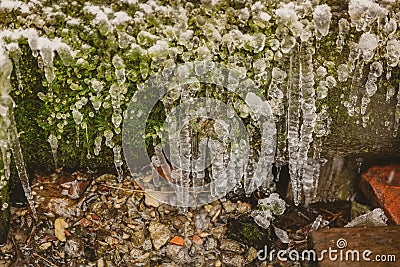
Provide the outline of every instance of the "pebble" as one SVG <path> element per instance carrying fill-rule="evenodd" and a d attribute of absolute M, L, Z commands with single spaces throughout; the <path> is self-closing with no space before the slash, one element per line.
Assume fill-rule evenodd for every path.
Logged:
<path fill-rule="evenodd" d="M 97 261 L 97 267 L 105 267 L 105 263 L 103 258 L 99 258 Z"/>
<path fill-rule="evenodd" d="M 242 214 L 251 212 L 252 207 L 251 204 L 244 202 L 242 202 L 238 201 L 237 204 L 237 209 L 236 209 L 238 213 Z"/>
<path fill-rule="evenodd" d="M 193 239 L 193 243 L 199 246 L 203 245 L 203 239 L 197 235 L 194 235 L 192 241 Z"/>
<path fill-rule="evenodd" d="M 226 201 L 222 203 L 224 209 L 226 213 L 234 213 L 236 209 L 237 205 L 236 203 L 233 203 L 229 200 Z"/>
<path fill-rule="evenodd" d="M 242 253 L 243 252 L 241 248 L 241 244 L 239 242 L 229 239 L 223 239 L 221 242 L 220 248 L 221 250 L 230 251 L 238 253 Z"/>
<path fill-rule="evenodd" d="M 246 253 L 245 258 L 246 264 L 249 264 L 255 260 L 258 256 L 258 252 L 254 247 L 250 247 L 248 251 Z"/>
<path fill-rule="evenodd" d="M 170 244 L 178 246 L 184 246 L 184 242 L 185 243 L 183 238 L 179 236 L 175 236 L 170 240 Z"/>
<path fill-rule="evenodd" d="M 74 238 L 67 240 L 64 248 L 64 252 L 70 257 L 75 258 L 82 256 L 84 252 L 84 244 L 83 244 L 81 239 L 75 238 Z"/>
<path fill-rule="evenodd" d="M 228 266 L 237 267 L 241 267 L 245 265 L 245 261 L 243 257 L 241 255 L 232 253 L 224 253 L 222 256 L 222 262 L 226 264 Z"/>
<path fill-rule="evenodd" d="M 183 248 L 182 247 L 169 244 L 168 244 L 166 248 L 166 254 L 169 258 L 175 262 L 180 263 L 182 263 L 186 261 L 185 259 L 185 255 L 187 255 L 187 251 Z"/>
<path fill-rule="evenodd" d="M 150 236 L 155 250 L 159 250 L 163 245 L 165 245 L 170 238 L 171 234 L 171 230 L 170 230 L 169 226 L 159 223 L 160 222 L 151 221 L 149 227 Z"/>
<path fill-rule="evenodd" d="M 153 207 L 158 208 L 160 206 L 160 202 L 156 199 L 149 195 L 150 194 L 145 193 L 145 204 L 150 207 Z"/>

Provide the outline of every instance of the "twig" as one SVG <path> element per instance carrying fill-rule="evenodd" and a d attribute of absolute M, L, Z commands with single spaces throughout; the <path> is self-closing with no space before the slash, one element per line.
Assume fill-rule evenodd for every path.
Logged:
<path fill-rule="evenodd" d="M 39 258 L 52 266 L 57 267 L 59 266 L 55 264 L 49 260 L 40 255 L 36 253 L 32 253 L 32 255 Z"/>
<path fill-rule="evenodd" d="M 30 234 L 27 239 L 26 242 L 27 245 L 29 246 L 31 243 L 33 239 L 34 233 L 35 235 L 36 228 L 36 224 L 33 224 L 32 227 Z"/>
<path fill-rule="evenodd" d="M 120 190 L 127 191 L 125 192 L 140 193 L 147 193 L 145 192 L 152 193 L 157 193 L 168 194 L 175 193 L 175 191 L 164 191 L 148 190 L 144 190 L 130 189 L 114 186 L 108 185 L 101 183 L 99 183 L 99 185 L 115 189 Z M 203 193 L 208 193 L 211 191 L 204 191 L 206 190 L 200 191 L 193 190 L 189 190 L 187 191 L 194 193 L 192 192 Z"/>
<path fill-rule="evenodd" d="M 121 190 L 134 193 L 145 193 L 145 191 L 143 190 L 131 189 L 125 188 L 114 186 L 108 185 L 103 183 L 99 183 L 99 185 L 114 189 Z"/>

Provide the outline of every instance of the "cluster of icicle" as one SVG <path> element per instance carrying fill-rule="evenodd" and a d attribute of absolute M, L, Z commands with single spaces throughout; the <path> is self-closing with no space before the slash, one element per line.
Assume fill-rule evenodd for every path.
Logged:
<path fill-rule="evenodd" d="M 14 115 L 13 111 L 15 104 L 10 94 L 13 90 L 11 82 L 11 76 L 14 65 L 15 67 L 15 72 L 18 83 L 18 90 L 23 91 L 21 79 L 21 72 L 19 68 L 19 59 L 23 56 L 17 41 L 23 38 L 27 39 L 33 55 L 36 57 L 40 54 L 43 61 L 43 68 L 45 72 L 46 79 L 50 82 L 55 78 L 54 71 L 53 60 L 55 51 L 57 51 L 64 64 L 69 64 L 72 59 L 70 48 L 58 39 L 52 40 L 43 37 L 39 37 L 37 33 L 33 28 L 28 30 L 4 31 L 0 32 L 0 116 L 0 142 L 4 174 L 0 179 L 0 189 L 9 183 L 11 155 L 12 154 L 23 189 L 34 218 L 37 219 L 37 215 L 32 194 L 28 175 L 26 169 L 22 151 L 19 141 L 19 136 L 17 127 L 14 119 Z M 54 135 L 50 135 L 48 139 L 53 153 L 55 163 L 57 164 L 57 156 L 58 140 Z M 8 204 L 4 203 L 2 208 L 6 208 Z"/>
<path fill-rule="evenodd" d="M 271 5 L 265 5 L 261 2 L 244 1 L 245 5 L 237 10 L 232 9 L 213 14 L 212 20 L 200 15 L 201 11 L 191 3 L 176 2 L 176 7 L 152 0 L 143 3 L 133 0 L 120 1 L 132 8 L 133 12 L 115 11 L 110 7 L 85 4 L 82 15 L 94 17 L 89 23 L 83 19 L 62 13 L 59 6 L 43 9 L 47 17 L 59 16 L 65 19 L 65 32 L 71 26 L 83 24 L 85 30 L 99 31 L 107 42 L 117 42 L 119 49 L 108 64 L 113 68 L 115 79 L 113 83 L 90 77 L 90 94 L 80 96 L 71 107 L 70 113 L 58 113 L 48 120 L 59 122 L 47 138 L 57 165 L 57 148 L 68 118 L 72 118 L 76 125 L 77 143 L 79 147 L 80 128 L 88 131 L 85 116 L 94 117 L 101 108 L 112 109 L 111 122 L 112 128 L 106 129 L 95 138 L 93 152 L 97 157 L 103 145 L 113 150 L 115 165 L 121 180 L 122 176 L 122 148 L 115 140 L 121 131 L 123 108 L 130 100 L 125 98 L 130 78 L 139 89 L 143 81 L 160 69 L 176 66 L 178 61 L 212 60 L 217 56 L 225 62 L 219 62 L 251 73 L 254 81 L 266 90 L 276 122 L 280 122 L 275 163 L 279 169 L 288 162 L 295 204 L 301 203 L 303 192 L 306 204 L 310 202 L 317 187 L 321 162 L 322 140 L 329 134 L 331 119 L 325 102 L 331 90 L 339 90 L 339 85 L 350 84 L 344 91 L 349 91 L 349 96 L 344 95 L 341 99 L 350 116 L 354 116 L 366 127 L 369 121 L 367 109 L 372 97 L 376 94 L 380 80 L 390 78 L 392 69 L 398 66 L 400 58 L 400 43 L 397 32 L 398 20 L 389 7 L 395 2 L 387 0 L 383 5 L 370 0 L 350 0 L 348 8 L 349 20 L 342 18 L 338 21 L 338 33 L 330 31 L 333 14 L 330 6 L 306 0 L 286 3 L 271 0 Z M 72 63 L 81 66 L 89 65 L 87 52 L 91 48 L 88 44 L 74 40 L 52 40 L 39 36 L 34 29 L 2 31 L 0 40 L 26 38 L 35 57 L 40 55 L 47 83 L 51 84 L 55 78 L 53 62 L 56 51 L 67 67 Z M 348 60 L 337 66 L 332 66 L 333 62 L 320 62 L 313 57 L 320 45 L 327 40 L 328 36 L 337 35 L 335 42 L 338 54 L 348 51 Z M 400 122 L 400 90 L 389 86 L 386 97 L 388 102 L 397 97 L 397 103 L 394 122 L 386 122 L 396 136 Z M 2 44 L 4 57 L 12 57 L 17 78 L 21 75 L 18 65 L 19 48 L 17 41 Z M 139 73 L 132 74 L 127 68 L 128 63 L 124 57 L 126 51 L 132 54 L 138 54 L 151 60 L 140 65 Z M 242 119 L 252 116 L 244 104 L 232 103 Z M 17 5 L 8 5 L 1 7 L 9 10 L 18 9 L 26 13 L 33 7 L 16 1 Z M 183 131 L 188 143 L 183 151 L 193 151 L 190 131 L 184 127 Z M 49 85 L 49 92 L 37 94 L 41 100 L 56 98 Z M 75 52 L 64 42 L 76 45 L 84 57 L 74 59 Z M 213 13 L 213 5 L 222 5 L 222 0 L 203 5 L 206 12 Z M 182 102 L 192 98 L 190 91 L 174 97 Z M 190 21 L 195 21 L 202 33 L 198 36 L 189 26 Z M 250 22 L 257 29 L 253 32 L 240 32 Z M 131 31 L 125 30 L 133 25 L 141 28 L 134 37 Z M 215 170 L 226 165 L 226 158 L 222 157 Z M 355 31 L 359 33 L 359 40 L 348 38 Z M 229 16 L 233 16 L 238 25 L 229 25 Z M 82 86 L 73 82 L 70 89 L 77 90 Z M 86 113 L 82 110 L 90 104 L 93 111 Z M 250 177 L 255 170 L 248 169 L 244 177 Z M 256 132 L 251 125 L 247 128 L 251 134 Z M 196 179 L 201 180 L 205 176 L 201 171 Z M 268 184 L 266 189 L 273 192 L 273 184 Z M 246 56 L 247 52 L 260 55 L 256 57 Z M 366 78 L 363 71 L 367 65 L 369 70 Z M 274 30 L 269 37 L 263 33 Z M 9 144 L 18 139 L 11 136 Z M 146 21 L 153 21 L 149 28 Z M 170 111 L 172 107 L 166 107 L 166 112 Z M 250 163 L 257 159 L 251 157 Z M 189 183 L 187 175 L 184 182 Z"/>

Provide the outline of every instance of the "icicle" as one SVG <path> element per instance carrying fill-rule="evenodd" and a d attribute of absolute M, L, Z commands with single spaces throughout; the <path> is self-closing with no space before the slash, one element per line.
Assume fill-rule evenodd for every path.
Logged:
<path fill-rule="evenodd" d="M 105 141 L 105 145 L 108 147 L 112 148 L 114 145 L 112 141 L 113 135 L 114 135 L 112 131 L 110 130 L 105 130 L 103 134 L 106 140 Z"/>
<path fill-rule="evenodd" d="M 58 140 L 56 136 L 52 134 L 50 134 L 47 141 L 49 142 L 52 151 L 53 159 L 55 164 L 55 168 L 57 168 L 58 164 L 56 163 L 58 162 L 57 159 Z"/>
<path fill-rule="evenodd" d="M 277 119 L 284 113 L 283 96 L 284 96 L 282 91 L 279 87 L 279 83 L 280 85 L 285 80 L 287 76 L 286 72 L 283 71 L 276 67 L 274 67 L 272 71 L 272 78 L 271 83 L 268 90 L 268 96 L 271 97 L 270 105 L 274 115 Z"/>
<path fill-rule="evenodd" d="M 400 56 L 400 41 L 396 39 L 391 39 L 387 42 L 386 47 L 386 54 L 385 54 L 387 65 L 388 63 L 388 67 L 392 68 L 397 66 L 399 62 Z"/>
<path fill-rule="evenodd" d="M 346 82 L 349 76 L 350 69 L 349 68 L 347 64 L 340 64 L 338 67 L 337 71 L 338 79 L 339 82 Z"/>
<path fill-rule="evenodd" d="M 371 33 L 363 33 L 360 38 L 358 45 L 358 47 L 360 50 L 362 54 L 364 61 L 368 62 L 369 61 L 373 58 L 374 54 L 374 50 L 378 47 L 378 40 L 376 35 Z"/>
<path fill-rule="evenodd" d="M 0 147 L 1 145 L 2 163 L 2 170 L 0 170 L 0 192 L 2 192 L 3 188 L 8 185 L 8 184 L 10 180 L 10 165 L 11 159 L 9 150 L 6 129 L 2 124 L 0 129 L 1 133 L 1 137 L 0 141 L 1 141 Z M 0 211 L 3 211 L 9 207 L 9 204 L 6 199 L 2 199 L 2 196 L 0 196 Z M 3 121 L 0 123 L 3 124 Z"/>
<path fill-rule="evenodd" d="M 80 132 L 79 134 L 80 129 L 80 125 L 82 122 L 83 118 L 83 114 L 78 111 L 80 110 L 74 109 L 72 111 L 72 115 L 74 120 L 76 124 L 76 147 L 79 147 L 80 145 Z"/>
<path fill-rule="evenodd" d="M 377 79 L 381 76 L 383 71 L 383 67 L 381 63 L 377 62 L 373 62 L 370 66 L 370 70 L 368 75 L 368 79 L 365 85 L 366 92 L 365 93 L 362 99 L 361 108 L 361 115 L 364 115 L 365 113 L 371 97 L 375 94 L 378 88 L 377 87 L 376 83 Z"/>
<path fill-rule="evenodd" d="M 94 153 L 97 157 L 98 156 L 101 150 L 102 138 L 102 136 L 97 136 L 94 141 L 95 148 L 94 149 Z"/>
<path fill-rule="evenodd" d="M 394 87 L 389 85 L 387 88 L 386 97 L 386 102 L 390 102 L 390 100 L 395 94 L 395 89 Z"/>
<path fill-rule="evenodd" d="M 399 127 L 400 123 L 400 86 L 399 84 L 399 89 L 397 95 L 397 102 L 395 110 L 394 121 L 394 131 L 393 136 L 396 137 L 397 137 Z"/>
<path fill-rule="evenodd" d="M 316 231 L 321 228 L 326 227 L 330 222 L 326 220 L 323 219 L 321 215 L 319 215 L 314 221 L 311 226 L 310 232 L 311 231 Z"/>
<path fill-rule="evenodd" d="M 54 70 L 53 61 L 54 57 L 54 53 L 53 49 L 49 40 L 44 38 L 39 38 L 40 42 L 39 44 L 40 46 L 40 54 L 43 61 L 43 65 L 46 79 L 49 84 L 51 84 L 55 77 Z"/>
<path fill-rule="evenodd" d="M 285 36 L 281 42 L 281 52 L 285 54 L 289 53 L 294 46 L 295 48 L 296 43 L 296 39 L 292 36 Z"/>
<path fill-rule="evenodd" d="M 327 35 L 329 31 L 329 28 L 332 16 L 331 9 L 328 5 L 324 4 L 323 5 L 319 5 L 314 8 L 313 15 L 313 22 L 314 20 L 316 30 L 323 36 Z"/>
<path fill-rule="evenodd" d="M 38 219 L 29 182 L 29 178 L 26 171 L 23 156 L 18 137 L 18 133 L 13 114 L 14 103 L 9 94 L 12 88 L 11 85 L 10 78 L 12 70 L 12 62 L 4 53 L 0 48 L 0 91 L 1 95 L 0 102 L 0 112 L 2 123 L 6 128 L 1 128 L 2 134 L 1 142 L 2 152 L 6 155 L 8 154 L 4 148 L 9 146 L 13 154 L 16 167 L 23 189 L 34 218 L 36 220 Z M 9 176 L 8 159 L 4 162 L 5 174 Z M 8 130 L 8 135 L 5 130 L 6 129 Z"/>
<path fill-rule="evenodd" d="M 27 200 L 32 212 L 32 214 L 35 220 L 39 220 L 38 219 L 32 194 L 31 189 L 29 182 L 29 178 L 27 174 L 24 161 L 22 152 L 18 138 L 18 133 L 14 119 L 14 115 L 10 111 L 10 118 L 11 122 L 9 130 L 10 130 L 10 146 L 13 153 L 14 158 L 16 166 L 21 182 L 21 184 L 25 193 Z"/>
<path fill-rule="evenodd" d="M 298 170 L 298 175 L 312 184 L 313 182 L 313 162 L 307 162 L 310 145 L 313 140 L 313 133 L 316 120 L 315 92 L 314 87 L 314 77 L 313 70 L 312 53 L 309 47 L 306 47 L 300 62 L 300 81 L 302 100 L 301 107 L 303 118 L 303 123 L 300 129 L 300 142 L 298 158 L 299 169 Z M 307 184 L 306 188 L 307 194 L 306 205 L 310 200 L 310 192 Z M 303 171 L 304 165 L 308 168 Z"/>
<path fill-rule="evenodd" d="M 358 99 L 358 90 L 356 84 L 359 79 L 360 79 L 359 74 L 362 69 L 363 64 L 361 60 L 359 59 L 360 57 L 360 50 L 357 45 L 353 45 L 350 49 L 349 57 L 348 59 L 350 72 L 353 72 L 353 74 L 350 87 L 350 92 L 348 102 L 344 103 L 344 105 L 348 110 L 348 114 L 349 116 L 353 116 L 355 111 L 355 109 Z"/>
<path fill-rule="evenodd" d="M 73 53 L 72 53 L 70 48 L 66 45 L 62 44 L 57 49 L 57 53 L 61 59 L 63 63 L 65 66 L 69 66 L 73 63 L 74 59 Z"/>
<path fill-rule="evenodd" d="M 122 58 L 118 55 L 114 55 L 114 56 L 112 59 L 112 63 L 115 69 L 115 73 L 117 80 L 118 83 L 121 84 L 125 83 L 126 79 L 125 72 L 125 66 Z"/>
<path fill-rule="evenodd" d="M 318 188 L 320 172 L 320 168 L 326 161 L 325 159 L 321 159 L 322 143 L 322 138 L 328 135 L 330 131 L 330 126 L 331 120 L 327 111 L 327 105 L 322 105 L 321 111 L 317 114 L 316 123 L 314 130 L 315 138 L 313 142 L 313 147 L 314 151 L 313 158 L 314 167 L 313 182 L 313 190 L 314 190 L 312 198 L 316 198 Z"/>
<path fill-rule="evenodd" d="M 114 158 L 114 164 L 118 174 L 117 178 L 118 182 L 122 182 L 123 178 L 123 171 L 122 167 L 123 163 L 121 156 L 121 148 L 119 145 L 115 145 L 113 148 Z"/>
<path fill-rule="evenodd" d="M 299 144 L 300 104 L 300 93 L 298 88 L 299 82 L 299 76 L 298 55 L 302 52 L 295 51 L 290 55 L 289 77 L 287 94 L 288 104 L 288 116 L 287 120 L 288 128 L 287 138 L 288 142 L 289 166 L 289 171 L 292 187 L 294 198 L 295 205 L 299 205 L 301 198 L 301 183 L 300 178 L 298 175 L 298 151 L 300 143 Z"/>
<path fill-rule="evenodd" d="M 314 186 L 314 173 L 315 169 L 314 162 L 312 158 L 308 159 L 304 166 L 303 174 L 302 179 L 303 190 L 305 202 L 304 207 L 308 207 L 311 201 L 312 195 L 313 190 L 315 189 Z"/>
<path fill-rule="evenodd" d="M 349 23 L 345 18 L 341 18 L 338 23 L 339 27 L 339 33 L 338 37 L 336 41 L 336 47 L 338 51 L 339 52 L 341 52 L 343 50 L 343 46 L 345 45 L 344 37 L 346 33 L 350 28 L 350 24 Z"/>
<path fill-rule="evenodd" d="M 21 57 L 22 53 L 17 43 L 11 43 L 7 45 L 7 49 L 9 52 L 10 56 L 14 63 L 16 77 L 18 82 L 18 88 L 21 93 L 23 91 L 23 87 L 21 79 L 21 75 L 19 65 L 19 61 Z"/>
<path fill-rule="evenodd" d="M 188 191 L 190 183 L 190 176 L 192 169 L 192 139 L 193 135 L 192 128 L 188 125 L 184 125 L 181 130 L 180 140 L 180 155 L 181 159 L 180 166 L 182 169 L 180 180 L 180 184 L 181 188 L 177 192 L 180 198 L 181 204 L 185 210 L 189 203 L 189 195 Z M 190 114 L 189 110 L 185 110 L 183 114 Z"/>

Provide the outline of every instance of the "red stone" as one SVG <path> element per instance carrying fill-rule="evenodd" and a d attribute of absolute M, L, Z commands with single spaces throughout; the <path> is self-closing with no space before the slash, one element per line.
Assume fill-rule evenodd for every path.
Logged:
<path fill-rule="evenodd" d="M 184 240 L 183 238 L 179 236 L 176 236 L 172 238 L 169 243 L 175 245 L 180 246 L 184 246 Z"/>
<path fill-rule="evenodd" d="M 193 237 L 193 241 L 196 245 L 200 245 L 199 246 L 203 244 L 203 242 L 202 237 L 201 239 L 198 235 L 194 235 Z"/>
<path fill-rule="evenodd" d="M 389 218 L 392 221 L 398 225 L 400 225 L 400 165 L 390 165 L 388 166 L 376 166 L 369 169 L 364 173 L 362 174 L 360 184 L 362 191 L 373 204 L 380 207 L 384 209 L 386 214 Z"/>

